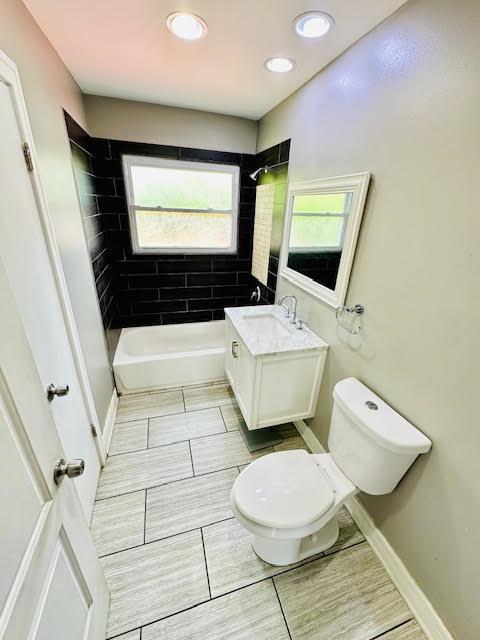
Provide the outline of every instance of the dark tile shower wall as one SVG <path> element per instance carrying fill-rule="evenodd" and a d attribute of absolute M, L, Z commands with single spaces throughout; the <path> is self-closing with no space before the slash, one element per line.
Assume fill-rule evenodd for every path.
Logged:
<path fill-rule="evenodd" d="M 111 362 L 118 339 L 118 321 L 116 310 L 113 267 L 104 221 L 98 207 L 98 185 L 91 166 L 94 159 L 94 151 L 91 137 L 65 112 L 65 118 L 71 149 L 73 166 L 77 184 L 83 221 L 103 323 Z"/>
<path fill-rule="evenodd" d="M 250 295 L 258 283 L 251 273 L 251 264 L 256 184 L 248 175 L 259 166 L 257 156 L 251 155 L 108 140 L 94 138 L 95 156 L 93 169 L 104 195 L 98 198 L 98 206 L 108 233 L 116 278 L 116 296 L 121 327 L 215 320 L 224 318 L 224 307 L 250 305 Z M 128 214 L 121 163 L 121 154 L 153 155 L 185 160 L 231 164 L 240 166 L 240 193 L 238 251 L 233 255 L 136 255 L 132 253 L 128 227 Z M 276 159 L 280 154 L 280 144 L 274 154 Z M 283 154 L 288 153 L 284 145 Z"/>
<path fill-rule="evenodd" d="M 255 196 L 255 184 L 248 176 L 255 164 L 254 156 L 249 155 L 100 139 L 94 139 L 95 157 L 92 168 L 97 178 L 99 192 L 98 205 L 109 240 L 116 277 L 116 298 L 118 307 L 120 327 L 202 321 L 223 318 L 223 307 L 248 304 L 255 280 L 250 276 Z M 121 154 L 130 154 L 160 156 L 176 159 L 238 165 L 241 169 L 238 250 L 235 255 L 136 255 L 132 253 L 128 224 L 128 213 L 121 162 Z"/>
<path fill-rule="evenodd" d="M 67 125 L 79 182 L 86 233 L 97 283 L 97 289 L 106 328 L 204 321 L 223 319 L 225 307 L 251 304 L 250 295 L 258 284 L 261 290 L 261 303 L 274 302 L 279 253 L 271 252 L 268 286 L 261 285 L 251 274 L 251 268 L 256 184 L 248 175 L 264 163 L 274 167 L 257 182 L 276 181 L 275 212 L 285 205 L 286 186 L 290 140 L 282 143 L 257 155 L 241 154 L 103 139 L 90 137 L 66 114 Z M 122 154 L 152 155 L 185 160 L 240 165 L 240 192 L 238 246 L 237 254 L 231 255 L 133 255 L 131 248 L 128 221 L 128 214 L 121 161 Z M 275 232 L 275 223 L 271 241 L 276 245 Z"/>

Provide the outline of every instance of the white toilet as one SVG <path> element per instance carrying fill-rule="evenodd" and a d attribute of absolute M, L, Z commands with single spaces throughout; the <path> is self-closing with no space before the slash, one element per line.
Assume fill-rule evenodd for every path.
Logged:
<path fill-rule="evenodd" d="M 327 549 L 336 542 L 339 530 L 335 515 L 344 502 L 360 490 L 374 495 L 391 493 L 419 454 L 430 451 L 431 442 L 428 438 L 355 378 L 349 378 L 338 382 L 333 391 L 334 402 L 328 442 L 330 453 L 311 454 L 303 450 L 294 450 L 269 454 L 251 463 L 237 478 L 232 489 L 231 504 L 235 518 L 252 534 L 252 545 L 257 555 L 268 563 L 281 566 L 291 564 Z"/>

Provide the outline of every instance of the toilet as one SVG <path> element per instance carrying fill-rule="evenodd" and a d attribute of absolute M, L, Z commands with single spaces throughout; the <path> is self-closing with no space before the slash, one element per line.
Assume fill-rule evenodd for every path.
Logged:
<path fill-rule="evenodd" d="M 360 491 L 373 495 L 389 494 L 393 490 L 419 454 L 429 452 L 432 441 L 354 377 L 337 382 L 333 392 L 334 403 L 328 441 L 329 453 L 313 454 L 303 450 L 292 450 L 269 454 L 251 463 L 237 478 L 232 488 L 231 504 L 234 515 L 238 522 L 252 534 L 252 546 L 257 555 L 270 564 L 281 566 L 297 562 L 331 547 L 338 538 L 339 530 L 335 515 L 345 501 Z"/>

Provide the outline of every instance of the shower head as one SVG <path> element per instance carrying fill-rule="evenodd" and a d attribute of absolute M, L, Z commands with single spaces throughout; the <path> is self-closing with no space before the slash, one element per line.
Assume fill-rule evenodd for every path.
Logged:
<path fill-rule="evenodd" d="M 257 181 L 259 174 L 263 171 L 265 174 L 268 170 L 269 168 L 266 164 L 266 166 L 261 167 L 250 174 L 250 178 L 255 181 Z"/>

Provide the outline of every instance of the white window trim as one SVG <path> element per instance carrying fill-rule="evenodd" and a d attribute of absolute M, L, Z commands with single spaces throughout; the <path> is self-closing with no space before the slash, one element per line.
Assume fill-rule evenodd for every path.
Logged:
<path fill-rule="evenodd" d="M 173 254 L 186 254 L 190 255 L 203 254 L 233 254 L 237 252 L 240 175 L 240 166 L 233 165 L 168 159 L 157 156 L 140 156 L 124 154 L 122 160 L 128 210 L 130 235 L 133 254 L 154 254 L 158 255 Z M 172 248 L 164 247 L 151 247 L 147 248 L 139 246 L 136 221 L 136 210 L 187 211 L 182 209 L 170 209 L 139 207 L 134 204 L 133 197 L 133 184 L 130 170 L 132 165 L 154 167 L 186 169 L 192 169 L 215 172 L 221 171 L 232 175 L 232 209 L 224 212 L 215 211 L 219 213 L 231 213 L 231 244 L 228 248 L 208 247 L 195 248 L 185 247 Z M 202 213 L 208 213 L 208 210 L 187 210 Z"/>

